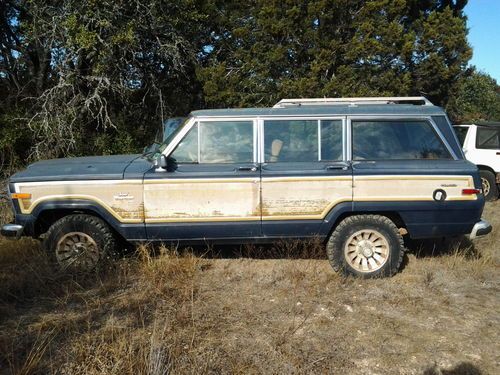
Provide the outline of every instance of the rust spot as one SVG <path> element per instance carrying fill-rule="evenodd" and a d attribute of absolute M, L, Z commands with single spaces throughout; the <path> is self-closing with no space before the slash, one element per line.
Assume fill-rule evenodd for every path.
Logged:
<path fill-rule="evenodd" d="M 144 206 L 141 202 L 141 204 L 131 210 L 127 210 L 121 207 L 112 206 L 111 209 L 119 216 L 123 219 L 139 219 L 143 220 L 144 218 Z"/>
<path fill-rule="evenodd" d="M 321 215 L 323 212 L 330 203 L 328 200 L 322 199 L 313 200 L 301 199 L 292 200 L 288 199 L 279 199 L 275 200 L 270 200 L 262 203 L 262 216 L 290 216 L 313 215 Z"/>
<path fill-rule="evenodd" d="M 30 208 L 32 203 L 31 200 L 32 199 L 21 199 L 19 200 L 22 205 L 23 209 L 26 210 Z"/>

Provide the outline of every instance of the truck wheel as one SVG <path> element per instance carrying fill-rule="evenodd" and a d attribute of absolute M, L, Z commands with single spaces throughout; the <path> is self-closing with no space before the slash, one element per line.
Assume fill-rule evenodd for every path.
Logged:
<path fill-rule="evenodd" d="M 347 275 L 352 275 L 364 278 L 385 277 L 394 275 L 398 271 L 403 259 L 404 251 L 403 239 L 396 226 L 391 220 L 384 216 L 376 215 L 356 215 L 344 219 L 334 230 L 327 243 L 327 250 L 328 258 L 334 270 L 339 271 Z"/>
<path fill-rule="evenodd" d="M 114 254 L 116 247 L 116 240 L 109 226 L 101 219 L 90 215 L 80 214 L 75 214 L 64 217 L 53 224 L 47 232 L 44 242 L 44 246 L 52 259 L 61 269 L 79 272 L 87 272 L 95 269 L 110 255 Z"/>
<path fill-rule="evenodd" d="M 495 175 L 491 172 L 487 170 L 480 170 L 480 174 L 483 192 L 486 200 L 489 201 L 493 201 L 497 199 L 499 194 L 498 188 L 496 182 Z"/>

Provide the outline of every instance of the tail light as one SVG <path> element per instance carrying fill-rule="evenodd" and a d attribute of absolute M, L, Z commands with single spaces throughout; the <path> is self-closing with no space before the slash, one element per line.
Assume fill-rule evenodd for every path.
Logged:
<path fill-rule="evenodd" d="M 462 189 L 462 195 L 471 195 L 480 194 L 482 192 L 481 189 L 469 188 L 467 189 Z"/>

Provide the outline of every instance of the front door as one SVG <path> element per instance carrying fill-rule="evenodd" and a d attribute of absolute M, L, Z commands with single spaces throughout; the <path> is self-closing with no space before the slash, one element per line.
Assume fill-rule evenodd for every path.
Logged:
<path fill-rule="evenodd" d="M 224 120 L 203 120 L 195 122 L 190 130 L 171 155 L 178 163 L 177 169 L 172 172 L 162 172 L 152 171 L 146 174 L 144 184 L 144 203 L 146 227 L 149 239 L 158 240 L 201 240 L 257 237 L 261 235 L 260 188 L 260 170 L 256 161 L 256 125 L 253 119 L 232 121 Z"/>
<path fill-rule="evenodd" d="M 320 227 L 328 214 L 337 205 L 352 202 L 352 173 L 350 164 L 346 162 L 345 143 L 345 122 L 343 118 L 325 119 L 264 119 L 262 125 L 263 143 L 262 158 L 262 225 L 263 235 L 270 237 L 312 237 L 320 233 Z"/>

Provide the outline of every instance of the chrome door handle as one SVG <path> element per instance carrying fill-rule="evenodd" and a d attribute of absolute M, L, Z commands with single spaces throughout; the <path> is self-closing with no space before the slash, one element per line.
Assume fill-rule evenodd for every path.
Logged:
<path fill-rule="evenodd" d="M 238 167 L 238 171 L 252 172 L 256 172 L 257 171 L 257 167 L 253 166 L 251 167 Z"/>
<path fill-rule="evenodd" d="M 328 165 L 330 166 L 326 166 L 326 170 L 344 170 L 344 171 L 348 169 L 348 166 L 342 165 Z"/>

